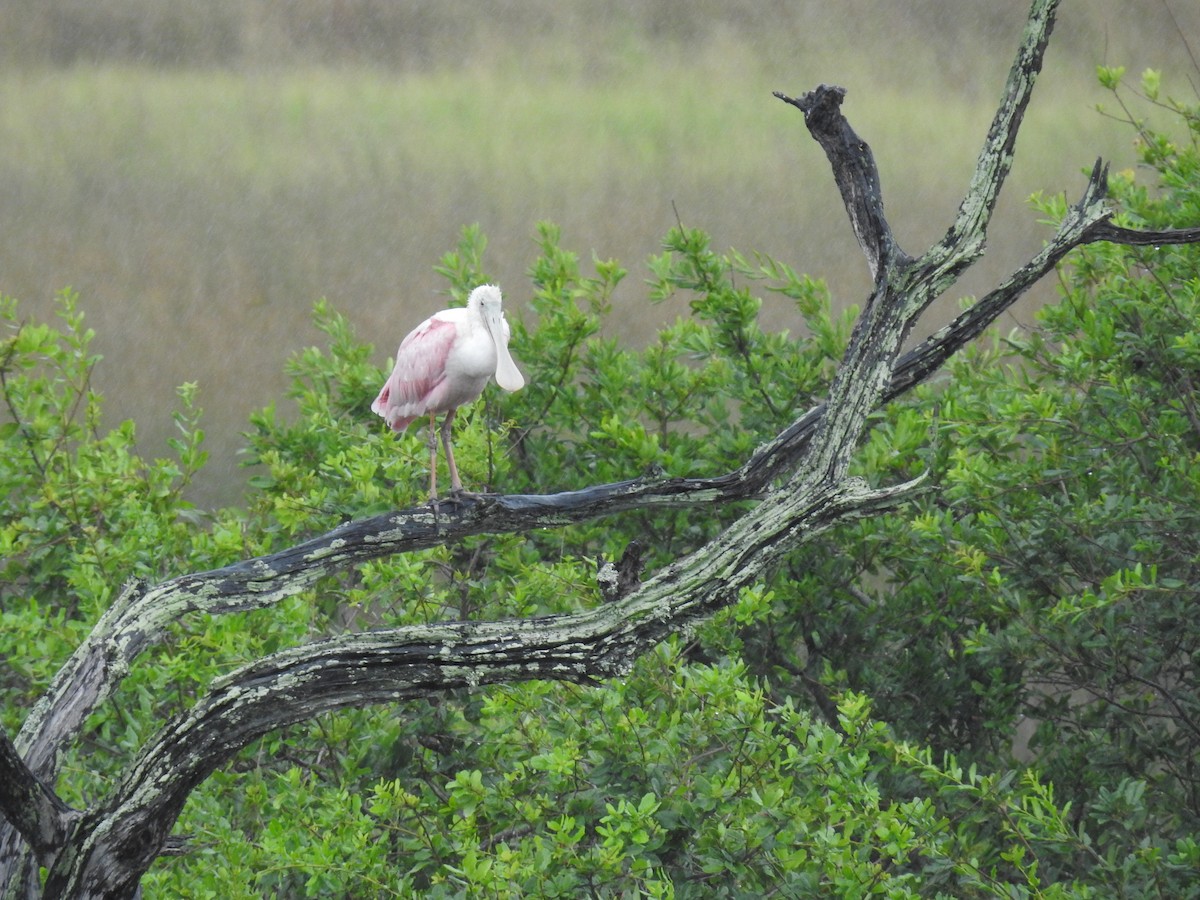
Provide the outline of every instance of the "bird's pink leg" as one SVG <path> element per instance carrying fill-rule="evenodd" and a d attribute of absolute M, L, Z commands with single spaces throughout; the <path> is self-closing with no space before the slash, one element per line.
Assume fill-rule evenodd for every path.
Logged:
<path fill-rule="evenodd" d="M 456 408 L 448 411 L 441 427 L 442 442 L 445 450 L 451 481 L 452 492 L 461 492 L 463 488 L 457 469 L 452 449 L 451 438 L 452 424 L 456 415 Z"/>
<path fill-rule="evenodd" d="M 436 427 L 435 414 L 431 412 L 427 440 L 430 453 L 430 497 L 431 501 L 437 501 L 436 473 L 437 457 L 437 432 Z"/>

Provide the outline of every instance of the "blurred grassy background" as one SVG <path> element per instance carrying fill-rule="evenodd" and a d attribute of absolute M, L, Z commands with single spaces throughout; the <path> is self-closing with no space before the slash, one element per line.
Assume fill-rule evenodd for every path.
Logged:
<path fill-rule="evenodd" d="M 613 328 L 633 344 L 680 310 L 646 304 L 643 261 L 676 218 L 710 231 L 717 247 L 764 251 L 827 281 L 838 304 L 858 303 L 870 286 L 824 158 L 806 134 L 799 114 L 770 96 L 773 88 L 796 95 L 826 81 L 849 88 L 845 111 L 880 163 L 888 211 L 902 246 L 914 253 L 943 234 L 965 188 L 1027 12 L 1026 0 L 850 0 L 846 2 L 499 0 L 338 0 L 208 0 L 6 0 L 0 11 L 0 291 L 20 298 L 30 316 L 49 316 L 56 290 L 78 288 L 104 360 L 94 375 L 113 419 L 135 418 L 146 452 L 162 454 L 178 383 L 199 381 L 213 461 L 196 494 L 202 504 L 237 500 L 236 452 L 248 412 L 283 394 L 283 359 L 317 337 L 308 320 L 313 301 L 325 295 L 375 342 L 381 369 L 408 328 L 445 302 L 432 267 L 468 223 L 479 222 L 489 239 L 488 271 L 505 289 L 510 315 L 521 315 L 535 222 L 557 221 L 570 248 L 623 261 L 632 272 L 616 302 Z M 1171 0 L 1066 0 L 984 262 L 962 284 L 963 293 L 981 292 L 1038 247 L 1047 234 L 1024 203 L 1033 190 L 1077 194 L 1096 155 L 1132 166 L 1131 133 L 1093 110 L 1109 100 L 1094 83 L 1097 63 L 1162 68 L 1167 91 L 1193 97 L 1197 72 L 1183 36 L 1200 36 L 1200 4 Z M 792 324 L 783 305 L 765 313 L 775 327 Z M 956 294 L 934 316 L 958 307 Z"/>

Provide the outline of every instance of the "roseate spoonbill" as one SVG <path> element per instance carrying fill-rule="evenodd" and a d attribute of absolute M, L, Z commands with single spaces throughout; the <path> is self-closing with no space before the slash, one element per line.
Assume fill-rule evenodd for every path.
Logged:
<path fill-rule="evenodd" d="M 494 376 L 498 385 L 509 392 L 520 389 L 526 383 L 508 351 L 510 328 L 502 313 L 502 293 L 496 285 L 478 285 L 471 293 L 466 306 L 436 312 L 405 337 L 398 350 L 393 370 L 371 407 L 397 433 L 419 417 L 429 414 L 430 486 L 431 500 L 437 500 L 436 483 L 437 442 L 435 414 L 445 412 L 441 435 L 450 474 L 452 493 L 463 490 L 451 447 L 451 431 L 457 408 L 479 398 L 488 380 Z"/>

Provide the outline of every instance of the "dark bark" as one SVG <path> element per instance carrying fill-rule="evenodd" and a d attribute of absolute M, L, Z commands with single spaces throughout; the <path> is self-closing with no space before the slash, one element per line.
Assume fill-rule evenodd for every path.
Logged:
<path fill-rule="evenodd" d="M 154 585 L 129 583 L 29 716 L 16 742 L 0 745 L 0 776 L 12 772 L 11 790 L 0 791 L 0 805 L 10 821 L 0 829 L 0 879 L 10 896 L 37 896 L 35 853 L 49 868 L 45 897 L 132 896 L 145 869 L 168 848 L 169 833 L 191 790 L 245 746 L 264 734 L 325 712 L 368 703 L 390 703 L 452 689 L 538 678 L 591 684 L 624 672 L 649 648 L 728 604 L 798 544 L 848 519 L 878 514 L 910 498 L 918 482 L 875 490 L 846 473 L 873 409 L 929 377 L 1076 246 L 1100 240 L 1142 245 L 1200 241 L 1200 229 L 1149 234 L 1118 228 L 1107 221 L 1104 168 L 1097 164 L 1082 196 L 1043 250 L 953 322 L 901 357 L 900 348 L 920 313 L 979 256 L 1054 20 L 1057 0 L 1037 0 L 969 189 L 945 237 L 920 257 L 910 257 L 896 245 L 883 211 L 882 190 L 870 150 L 842 115 L 843 89 L 822 86 L 798 99 L 777 95 L 803 112 L 806 126 L 828 158 L 875 283 L 826 401 L 805 413 L 734 471 L 713 479 L 645 478 L 555 494 L 470 497 L 357 521 L 276 554 Z M 274 653 L 214 683 L 189 711 L 170 720 L 145 746 L 109 795 L 83 814 L 69 810 L 50 790 L 58 770 L 57 750 L 77 739 L 86 717 L 105 701 L 142 650 L 163 637 L 167 624 L 191 613 L 222 614 L 263 608 L 310 587 L 321 577 L 382 556 L 436 546 L 468 535 L 522 532 L 584 521 L 633 509 L 703 505 L 753 499 L 759 502 L 707 546 L 643 580 L 635 548 L 606 576 L 605 603 L 573 614 L 499 622 L 456 622 L 347 635 Z"/>
<path fill-rule="evenodd" d="M 16 830 L 41 861 L 50 861 L 57 850 L 62 846 L 71 822 L 78 816 L 51 789 L 28 768 L 8 736 L 0 733 L 0 806 L 12 827 Z"/>

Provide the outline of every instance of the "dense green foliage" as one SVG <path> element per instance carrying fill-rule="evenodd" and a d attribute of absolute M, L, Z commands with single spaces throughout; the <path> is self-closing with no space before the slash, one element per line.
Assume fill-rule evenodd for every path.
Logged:
<path fill-rule="evenodd" d="M 1200 256 L 1195 248 L 1136 250 L 1096 245 L 1076 254 L 1062 273 L 1063 301 L 1042 313 L 1035 328 L 962 355 L 938 382 L 880 412 L 859 460 L 861 475 L 885 484 L 929 470 L 931 491 L 900 513 L 836 530 L 793 554 L 773 577 L 692 634 L 676 637 L 641 660 L 627 679 L 594 688 L 538 683 L 446 695 L 432 702 L 350 711 L 263 740 L 197 791 L 178 824 L 193 852 L 158 864 L 147 879 L 147 896 L 863 896 L 1197 897 L 1200 723 L 1196 673 L 1200 636 L 1189 613 L 1200 579 L 1200 418 L 1194 382 L 1200 369 Z M 203 516 L 183 499 L 205 456 L 192 387 L 183 387 L 172 460 L 142 460 L 131 422 L 105 433 L 89 378 L 96 361 L 73 296 L 63 295 L 59 327 L 22 321 L 14 301 L 3 301 L 0 550 L 0 698 L 8 731 L 126 577 L 161 579 L 281 548 L 347 519 L 421 502 L 426 482 L 424 439 L 388 435 L 367 408 L 386 362 L 326 303 L 315 314 L 328 344 L 296 354 L 289 366 L 296 412 L 261 411 L 247 436 L 252 475 L 245 509 Z M 699 476 L 730 470 L 824 393 L 851 322 L 831 316 L 824 286 L 773 260 L 715 253 L 701 231 L 673 229 L 652 264 L 651 300 L 682 294 L 692 311 L 635 353 L 605 334 L 605 319 L 621 267 L 597 260 L 588 275 L 547 225 L 530 275 L 531 314 L 514 321 L 512 346 L 530 384 L 512 396 L 492 392 L 460 421 L 456 449 L 465 483 L 506 492 L 549 492 L 655 471 Z M 345 628 L 563 612 L 598 602 L 595 562 L 641 540 L 652 568 L 700 546 L 739 509 L 630 514 L 555 532 L 469 539 L 445 548 L 381 560 L 267 612 L 179 623 L 173 640 L 146 655 L 73 752 L 60 788 L 73 802 L 91 801 L 168 708 L 186 706 L 214 675 L 266 651 Z M 1125 219 L 1158 227 L 1200 222 L 1200 115 L 1177 107 L 1189 135 L 1177 143 L 1143 128 L 1140 141 L 1154 186 L 1123 172 L 1111 184 Z M 487 276 L 483 235 L 471 228 L 439 268 L 456 298 Z M 765 305 L 793 309 L 794 333 L 764 331 L 758 319 Z"/>

